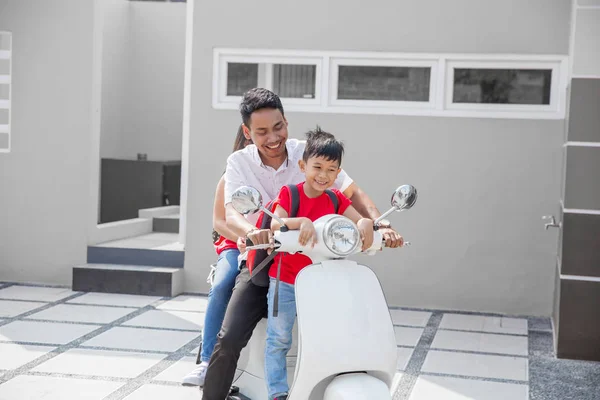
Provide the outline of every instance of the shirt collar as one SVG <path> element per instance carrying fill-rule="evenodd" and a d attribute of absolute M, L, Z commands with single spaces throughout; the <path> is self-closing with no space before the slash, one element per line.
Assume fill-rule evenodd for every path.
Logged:
<path fill-rule="evenodd" d="M 254 162 L 259 165 L 263 168 L 268 169 L 269 167 L 264 164 L 260 156 L 258 149 L 256 145 L 252 145 L 251 153 Z M 286 159 L 282 165 L 281 165 L 277 171 L 283 170 L 289 167 L 290 154 L 292 154 L 290 139 L 286 140 L 286 149 L 287 155 Z"/>

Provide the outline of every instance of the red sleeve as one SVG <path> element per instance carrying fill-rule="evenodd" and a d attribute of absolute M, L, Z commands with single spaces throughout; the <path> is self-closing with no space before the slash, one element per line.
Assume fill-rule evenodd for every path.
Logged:
<path fill-rule="evenodd" d="M 330 189 L 337 195 L 338 199 L 338 213 L 339 215 L 343 215 L 347 209 L 352 203 L 353 202 L 340 191 L 336 189 Z"/>
<path fill-rule="evenodd" d="M 280 191 L 276 199 L 273 204 L 273 211 L 275 210 L 276 206 L 277 205 L 281 206 L 288 214 L 289 217 L 291 205 L 291 197 L 289 188 L 287 186 L 283 186 Z"/>

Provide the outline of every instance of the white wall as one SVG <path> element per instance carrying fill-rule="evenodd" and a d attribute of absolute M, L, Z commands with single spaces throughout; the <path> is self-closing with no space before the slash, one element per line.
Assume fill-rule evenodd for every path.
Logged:
<path fill-rule="evenodd" d="M 185 3 L 143 2 L 123 0 L 109 0 L 105 18 L 103 68 L 101 148 L 101 157 L 135 158 L 137 153 L 147 153 L 150 160 L 181 160 L 185 39 Z"/>
<path fill-rule="evenodd" d="M 13 33 L 12 152 L 0 156 L 0 280 L 70 284 L 72 266 L 86 262 L 86 217 L 89 213 L 89 166 L 92 111 L 91 105 L 94 10 L 94 0 L 3 0 L 0 4 L 0 27 Z"/>
<path fill-rule="evenodd" d="M 318 124 L 341 137 L 348 144 L 344 167 L 384 210 L 392 190 L 400 183 L 413 183 L 421 193 L 415 209 L 393 217 L 394 224 L 415 245 L 399 251 L 389 251 L 368 260 L 380 277 L 389 303 L 395 305 L 498 312 L 512 314 L 551 315 L 557 237 L 544 231 L 541 216 L 554 213 L 559 199 L 561 150 L 565 121 L 513 120 L 287 113 L 291 137 L 301 137 L 304 131 Z M 238 112 L 215 110 L 211 107 L 213 47 L 410 52 L 568 54 L 570 5 L 560 0 L 459 1 L 433 0 L 414 2 L 374 0 L 367 7 L 360 0 L 326 2 L 311 0 L 285 5 L 274 0 L 262 1 L 261 6 L 241 1 L 235 3 L 235 12 L 231 12 L 231 3 L 194 1 L 190 133 L 190 141 L 186 252 L 186 291 L 208 292 L 205 276 L 215 255 L 209 238 L 213 192 L 223 168 L 240 119 Z M 266 21 L 252 24 L 248 34 L 248 21 Z M 222 29 L 225 14 L 228 29 Z"/>
<path fill-rule="evenodd" d="M 102 60 L 101 139 L 101 157 L 123 158 L 132 157 L 127 152 L 125 144 L 126 127 L 124 123 L 127 112 L 128 98 L 128 76 L 130 61 L 130 0 L 103 0 Z"/>

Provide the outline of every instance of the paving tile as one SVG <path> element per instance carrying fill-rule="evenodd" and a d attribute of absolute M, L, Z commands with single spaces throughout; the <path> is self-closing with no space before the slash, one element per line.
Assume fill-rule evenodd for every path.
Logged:
<path fill-rule="evenodd" d="M 397 327 L 394 327 L 396 339 L 397 346 L 411 346 L 413 347 L 417 345 L 424 330 L 425 329 L 419 328 Z"/>
<path fill-rule="evenodd" d="M 66 303 L 90 304 L 103 305 L 109 305 L 127 307 L 136 307 L 140 308 L 153 303 L 156 301 L 161 299 L 161 297 L 151 296 L 146 296 L 122 294 L 100 293 L 88 293 Z"/>
<path fill-rule="evenodd" d="M 203 327 L 205 314 L 203 313 L 182 311 L 162 310 L 150 310 L 124 323 L 125 326 L 136 326 L 162 328 L 195 330 L 198 331 Z"/>
<path fill-rule="evenodd" d="M 77 293 L 65 288 L 31 287 L 33 286 L 11 286 L 4 289 L 0 289 L 0 299 L 25 300 L 48 302 L 52 302 L 57 301 Z"/>
<path fill-rule="evenodd" d="M 29 321 L 15 321 L 0 327 L 0 340 L 7 341 L 56 344 L 66 344 L 99 328 L 98 326 L 80 325 L 61 323 Z"/>
<path fill-rule="evenodd" d="M 68 400 L 72 399 L 83 400 L 101 400 L 124 384 L 121 382 L 116 382 L 92 380 L 37 376 L 32 376 L 20 375 L 0 385 L 0 399 L 5 400 Z"/>
<path fill-rule="evenodd" d="M 391 309 L 390 312 L 394 325 L 405 325 L 422 327 L 426 326 L 432 314 L 431 312 L 423 312 L 419 311 L 403 310 Z"/>
<path fill-rule="evenodd" d="M 32 370 L 33 371 L 54 373 L 109 377 L 118 377 L 133 378 L 139 375 L 163 359 L 166 355 L 98 350 L 86 349 L 72 349 L 41 364 Z"/>
<path fill-rule="evenodd" d="M 490 316 L 471 315 L 451 314 L 444 314 L 439 329 L 454 329 L 472 331 L 477 331 L 493 333 L 517 334 L 526 335 L 528 331 L 528 323 L 527 319 Z"/>
<path fill-rule="evenodd" d="M 208 300 L 207 297 L 183 295 L 180 295 L 164 303 L 157 307 L 157 309 L 166 310 L 182 311 L 199 312 L 205 312 Z"/>
<path fill-rule="evenodd" d="M 0 369 L 7 370 L 15 369 L 36 359 L 41 356 L 46 354 L 54 349 L 54 347 L 46 346 L 23 345 L 11 343 L 0 343 Z"/>
<path fill-rule="evenodd" d="M 181 382 L 182 378 L 186 375 L 193 370 L 198 367 L 195 357 L 185 357 L 180 360 L 176 362 L 168 368 L 154 378 L 154 380 L 174 382 Z"/>
<path fill-rule="evenodd" d="M 82 346 L 104 347 L 118 349 L 161 351 L 173 352 L 189 342 L 199 336 L 199 333 L 145 329 L 121 327 L 115 327 L 83 343 Z"/>
<path fill-rule="evenodd" d="M 503 383 L 434 376 L 421 376 L 417 379 L 409 400 L 429 400 L 433 399 L 454 400 L 528 400 L 528 385 L 520 384 Z"/>
<path fill-rule="evenodd" d="M 528 338 L 521 336 L 515 336 L 470 332 L 450 331 L 438 330 L 432 343 L 430 348 L 470 351 L 491 353 L 528 356 Z"/>
<path fill-rule="evenodd" d="M 32 315 L 26 318 L 33 319 L 39 319 L 59 321 L 64 321 L 90 323 L 102 323 L 104 324 L 112 322 L 128 314 L 137 311 L 130 308 L 123 308 L 79 305 L 65 304 L 59 304 Z"/>
<path fill-rule="evenodd" d="M 37 302 L 16 301 L 8 300 L 0 300 L 0 317 L 5 317 L 9 318 L 18 316 L 19 315 L 33 310 L 39 307 L 47 305 L 47 303 Z"/>
<path fill-rule="evenodd" d="M 454 375 L 524 381 L 528 381 L 528 362 L 527 358 L 505 356 L 485 355 L 430 350 L 421 369 L 422 372 L 438 373 Z"/>
<path fill-rule="evenodd" d="M 405 370 L 411 357 L 413 353 L 413 349 L 405 348 L 398 348 L 397 351 L 397 369 L 400 370 Z"/>
<path fill-rule="evenodd" d="M 149 384 L 141 387 L 131 394 L 124 398 L 124 400 L 163 400 L 167 399 L 188 400 L 198 400 L 202 397 L 201 392 L 197 387 L 169 386 L 164 386 Z"/>

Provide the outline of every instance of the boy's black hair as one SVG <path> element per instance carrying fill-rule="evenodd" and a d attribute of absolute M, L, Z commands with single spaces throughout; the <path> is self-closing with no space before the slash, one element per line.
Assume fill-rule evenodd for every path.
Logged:
<path fill-rule="evenodd" d="M 344 151 L 344 146 L 342 142 L 336 139 L 334 135 L 324 131 L 318 126 L 313 130 L 306 133 L 307 140 L 303 156 L 304 162 L 307 162 L 310 157 L 322 157 L 330 161 L 338 161 L 341 167 L 342 158 Z"/>
<path fill-rule="evenodd" d="M 253 88 L 244 93 L 240 106 L 240 111 L 243 123 L 249 128 L 249 125 L 252 113 L 258 110 L 266 108 L 277 109 L 281 112 L 282 116 L 284 116 L 284 109 L 279 96 L 269 90 L 262 88 Z"/>

